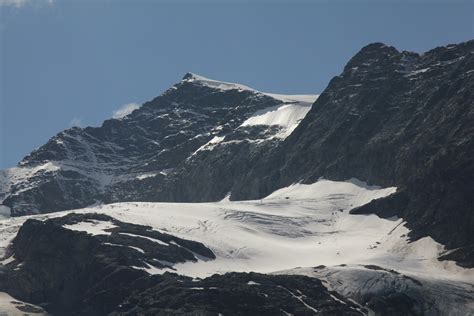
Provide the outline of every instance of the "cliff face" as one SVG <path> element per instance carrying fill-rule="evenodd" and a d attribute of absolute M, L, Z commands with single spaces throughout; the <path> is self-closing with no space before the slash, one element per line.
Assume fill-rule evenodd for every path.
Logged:
<path fill-rule="evenodd" d="M 388 217 L 396 215 L 406 219 L 414 238 L 429 234 L 437 240 L 451 247 L 466 247 L 474 243 L 474 237 L 470 232 L 474 226 L 474 198 L 472 194 L 474 167 L 474 40 L 461 44 L 437 48 L 421 55 L 408 52 L 400 52 L 392 47 L 377 43 L 366 46 L 348 62 L 341 75 L 333 78 L 305 118 L 291 136 L 268 156 L 272 163 L 262 160 L 258 166 L 247 174 L 233 197 L 237 199 L 249 197 L 254 198 L 296 181 L 313 182 L 320 177 L 339 180 L 355 177 L 373 184 L 399 187 L 398 192 L 392 196 L 371 203 L 352 212 L 357 213 L 373 212 Z"/>
<path fill-rule="evenodd" d="M 219 145 L 234 151 L 240 151 L 239 165 L 245 165 L 248 152 L 268 143 L 277 144 L 291 131 L 308 110 L 316 97 L 309 95 L 310 101 L 297 96 L 295 100 L 264 94 L 242 85 L 215 81 L 192 74 L 186 74 L 183 80 L 158 97 L 123 118 L 106 120 L 101 127 L 74 128 L 61 132 L 44 145 L 27 156 L 14 168 L 0 171 L 0 200 L 4 206 L 8 206 L 13 216 L 38 213 L 45 213 L 83 207 L 98 202 L 172 200 L 213 200 L 224 196 L 229 190 L 228 185 L 212 186 L 204 182 L 224 179 L 218 175 L 229 169 L 227 163 L 204 169 L 208 154 Z M 277 111 L 281 108 L 294 116 L 291 121 L 273 125 L 254 124 L 251 120 Z M 201 186 L 181 190 L 175 187 L 183 181 L 183 175 L 200 173 Z M 217 169 L 222 170 L 214 176 L 207 176 L 206 170 Z M 201 170 L 189 171 L 190 168 L 204 168 Z M 198 179 L 188 181 L 194 184 Z"/>

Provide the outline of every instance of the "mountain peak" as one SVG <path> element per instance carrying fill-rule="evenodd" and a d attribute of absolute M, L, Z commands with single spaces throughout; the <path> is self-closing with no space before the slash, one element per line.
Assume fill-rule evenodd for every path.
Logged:
<path fill-rule="evenodd" d="M 183 77 L 182 82 L 191 82 L 199 85 L 221 90 L 237 90 L 241 91 L 245 90 L 250 91 L 254 91 L 256 90 L 247 86 L 235 83 L 228 82 L 215 80 L 211 79 L 205 77 L 194 73 L 188 72 Z"/>
<path fill-rule="evenodd" d="M 190 80 L 194 80 L 201 76 L 198 75 L 190 72 L 188 72 L 183 76 L 182 80 L 185 81 Z"/>
<path fill-rule="evenodd" d="M 375 42 L 362 47 L 357 54 L 352 57 L 346 65 L 344 69 L 345 72 L 352 69 L 356 69 L 360 67 L 365 67 L 371 65 L 383 63 L 384 61 L 388 60 L 392 57 L 397 55 L 401 53 L 394 47 L 387 45 L 383 43 L 379 42 Z"/>
<path fill-rule="evenodd" d="M 301 105 L 308 106 L 315 102 L 315 101 L 319 95 L 314 94 L 302 95 L 288 95 L 262 92 L 241 84 L 221 81 L 210 79 L 200 75 L 194 73 L 188 72 L 183 77 L 182 82 L 187 82 L 220 90 L 224 91 L 229 90 L 248 91 L 261 94 L 267 96 L 285 103 L 297 103 Z"/>
<path fill-rule="evenodd" d="M 394 47 L 381 42 L 373 42 L 361 48 L 361 52 L 379 51 L 385 51 L 398 52 L 398 50 Z"/>
<path fill-rule="evenodd" d="M 377 58 L 377 56 L 389 56 L 394 55 L 399 53 L 399 52 L 395 47 L 379 42 L 375 42 L 362 47 L 361 49 L 352 59 L 361 58 L 365 59 L 370 58 Z"/>

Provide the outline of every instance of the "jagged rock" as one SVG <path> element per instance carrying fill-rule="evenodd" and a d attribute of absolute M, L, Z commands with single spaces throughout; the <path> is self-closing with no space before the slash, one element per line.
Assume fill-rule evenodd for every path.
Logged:
<path fill-rule="evenodd" d="M 43 221 L 29 219 L 23 224 L 8 251 L 8 255 L 15 259 L 0 269 L 0 291 L 4 291 L 15 297 L 34 304 L 42 306 L 49 312 L 55 314 L 66 315 L 85 308 L 84 301 L 94 301 L 96 305 L 92 306 L 92 314 L 101 315 L 118 305 L 133 289 L 131 283 L 136 280 L 148 276 L 147 269 L 159 270 L 163 269 L 172 270 L 174 264 L 189 261 L 197 261 L 199 257 L 208 260 L 215 259 L 215 254 L 201 243 L 180 238 L 153 230 L 149 227 L 121 222 L 104 214 L 70 214 L 63 217 L 50 219 Z"/>
<path fill-rule="evenodd" d="M 361 308 L 334 292 L 329 292 L 322 284 L 320 280 L 303 276 L 287 275 L 268 275 L 256 273 L 229 273 L 222 275 L 214 275 L 202 280 L 194 280 L 190 278 L 166 275 L 155 286 L 131 296 L 111 315 L 252 315 L 363 315 Z"/>
<path fill-rule="evenodd" d="M 161 95 L 122 118 L 106 120 L 101 127 L 73 128 L 63 131 L 24 158 L 17 167 L 0 171 L 0 203 L 9 207 L 13 216 L 81 208 L 97 202 L 132 201 L 203 201 L 219 199 L 229 192 L 237 173 L 250 167 L 248 162 L 281 140 L 280 134 L 286 126 L 242 124 L 254 114 L 275 111 L 283 105 L 295 105 L 295 119 L 305 114 L 316 97 L 310 96 L 311 101 L 287 99 L 262 93 L 241 85 L 215 81 L 192 74 L 186 74 L 182 80 Z M 210 161 L 222 161 L 218 169 L 214 167 L 214 174 L 208 173 Z M 195 180 L 184 186 L 191 176 L 202 177 L 200 186 L 195 186 Z M 214 149 L 219 153 L 216 157 L 208 154 Z M 229 179 L 226 183 L 215 184 L 224 179 Z"/>
<path fill-rule="evenodd" d="M 398 193 L 355 210 L 357 214 L 369 212 L 388 217 L 396 215 L 405 219 L 411 231 L 410 238 L 415 239 L 429 235 L 439 242 L 451 248 L 470 247 L 474 244 L 474 236 L 471 232 L 474 225 L 474 196 L 471 191 L 474 186 L 474 133 L 472 127 L 474 123 L 474 40 L 463 43 L 437 48 L 420 55 L 412 52 L 400 52 L 393 48 L 380 43 L 371 44 L 365 47 L 349 61 L 341 75 L 333 78 L 296 130 L 281 144 L 258 162 L 237 184 L 232 192 L 232 199 L 258 198 L 297 181 L 311 183 L 322 177 L 334 180 L 344 180 L 354 177 L 372 184 L 398 187 Z M 461 264 L 472 267 L 472 260 Z"/>
<path fill-rule="evenodd" d="M 371 264 L 367 265 L 342 265 L 327 267 L 321 266 L 313 268 L 297 268 L 279 272 L 286 275 L 304 275 L 321 280 L 328 288 L 347 298 L 355 301 L 370 310 L 368 315 L 431 315 L 435 316 L 454 315 L 470 315 L 474 312 L 474 308 L 470 303 L 474 298 L 474 293 L 472 289 L 472 283 L 468 280 L 453 283 L 445 279 L 417 274 L 408 275 L 400 271 Z"/>

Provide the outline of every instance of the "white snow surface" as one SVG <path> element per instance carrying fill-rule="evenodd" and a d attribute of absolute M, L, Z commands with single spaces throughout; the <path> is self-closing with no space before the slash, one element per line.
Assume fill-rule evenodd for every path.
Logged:
<path fill-rule="evenodd" d="M 31 304 L 25 303 L 16 299 L 12 297 L 8 294 L 0 291 L 0 315 L 5 316 L 25 316 L 34 315 L 36 316 L 47 315 L 42 309 L 38 307 Z M 32 306 L 38 309 L 38 312 L 23 312 L 16 307 L 24 307 L 26 306 Z"/>
<path fill-rule="evenodd" d="M 254 91 L 255 90 L 247 86 L 235 83 L 214 80 L 192 73 L 190 78 L 184 80 L 184 81 L 196 83 L 205 86 L 218 89 L 221 90 L 239 90 L 241 91 L 246 90 L 250 90 Z"/>
<path fill-rule="evenodd" d="M 89 220 L 70 225 L 64 225 L 63 227 L 70 230 L 81 231 L 87 232 L 88 234 L 95 235 L 110 235 L 111 233 L 106 231 L 106 229 L 117 227 L 116 225 L 109 221 Z"/>
<path fill-rule="evenodd" d="M 312 105 L 317 98 L 317 96 L 308 96 L 304 95 L 302 96 L 297 95 L 293 96 L 283 96 L 281 100 L 292 100 L 284 104 L 272 107 L 255 112 L 252 116 L 243 122 L 240 126 L 267 125 L 267 126 L 278 125 L 282 130 L 276 136 L 280 138 L 285 138 L 290 135 L 293 130 L 297 127 L 300 122 L 310 110 Z"/>
<path fill-rule="evenodd" d="M 143 173 L 136 176 L 137 179 L 141 180 L 152 177 L 154 177 L 159 173 L 153 172 L 146 172 L 148 173 Z"/>
<path fill-rule="evenodd" d="M 401 218 L 382 219 L 374 215 L 349 215 L 350 208 L 362 205 L 374 199 L 392 194 L 397 188 L 381 188 L 367 185 L 355 179 L 339 182 L 322 180 L 310 185 L 297 184 L 278 190 L 262 200 L 250 201 L 225 201 L 209 203 L 119 203 L 95 206 L 73 211 L 77 213 L 94 212 L 106 214 L 122 221 L 151 226 L 155 229 L 183 238 L 202 242 L 216 254 L 216 260 L 202 260 L 173 265 L 177 273 L 195 277 L 205 277 L 213 274 L 234 271 L 253 271 L 265 273 L 302 267 L 312 267 L 320 265 L 333 266 L 341 264 L 374 264 L 401 272 L 428 278 L 444 278 L 474 283 L 474 270 L 461 268 L 451 261 L 439 261 L 435 259 L 444 251 L 444 247 L 428 237 L 409 243 L 406 236 L 409 231 Z M 71 211 L 50 214 L 11 218 L 0 220 L 0 259 L 5 253 L 5 248 L 27 218 L 45 219 L 65 215 Z M 112 223 L 73 224 L 69 229 L 85 230 L 92 234 L 103 233 Z M 151 267 L 147 271 L 151 273 L 161 273 L 165 271 Z"/>
<path fill-rule="evenodd" d="M 156 243 L 166 246 L 169 246 L 169 244 L 160 240 L 153 238 L 145 236 L 139 235 L 128 233 L 118 233 L 122 235 L 126 235 L 128 236 L 140 238 L 149 240 Z"/>
<path fill-rule="evenodd" d="M 285 138 L 290 135 L 293 130 L 297 127 L 300 121 L 304 118 L 319 95 L 289 95 L 261 92 L 244 85 L 233 83 L 213 80 L 193 73 L 192 76 L 184 81 L 191 82 L 221 90 L 227 90 L 250 91 L 268 96 L 283 102 L 283 104 L 257 111 L 249 118 L 241 124 L 241 127 L 257 125 L 266 125 L 268 126 L 277 125 L 281 127 L 282 131 L 275 136 L 279 138 Z"/>

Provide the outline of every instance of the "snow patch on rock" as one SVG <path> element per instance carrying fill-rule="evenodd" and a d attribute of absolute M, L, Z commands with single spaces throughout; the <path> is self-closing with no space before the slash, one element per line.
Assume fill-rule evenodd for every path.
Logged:
<path fill-rule="evenodd" d="M 110 235 L 111 233 L 105 230 L 113 228 L 118 227 L 109 221 L 89 220 L 87 221 L 79 222 L 75 224 L 69 225 L 64 225 L 63 227 L 70 230 L 81 231 L 87 232 L 88 234 L 95 235 Z"/>

